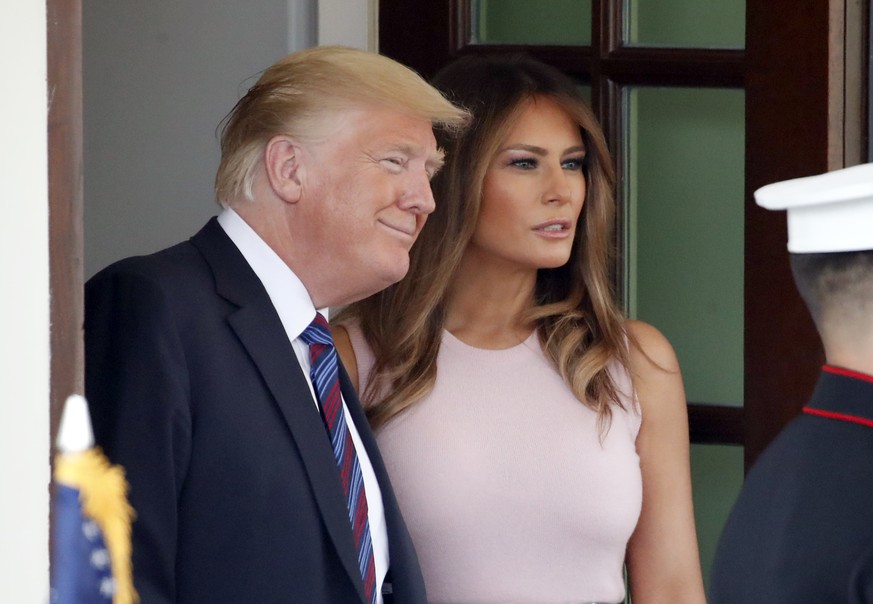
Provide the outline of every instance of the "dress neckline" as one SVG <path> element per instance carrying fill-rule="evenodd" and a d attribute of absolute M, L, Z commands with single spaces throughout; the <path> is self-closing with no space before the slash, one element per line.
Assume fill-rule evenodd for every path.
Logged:
<path fill-rule="evenodd" d="M 523 340 L 517 344 L 506 348 L 500 348 L 494 349 L 477 347 L 469 344 L 460 339 L 446 329 L 443 329 L 443 344 L 448 344 L 455 347 L 483 354 L 496 354 L 507 353 L 518 350 L 523 347 L 529 347 L 536 342 L 538 347 L 538 336 L 536 328 Z"/>

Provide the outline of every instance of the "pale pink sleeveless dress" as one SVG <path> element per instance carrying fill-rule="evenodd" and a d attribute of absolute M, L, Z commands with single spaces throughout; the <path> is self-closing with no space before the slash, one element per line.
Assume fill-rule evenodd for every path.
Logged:
<path fill-rule="evenodd" d="M 433 392 L 379 430 L 376 437 L 418 554 L 431 604 L 546 604 L 623 601 L 625 593 L 623 570 L 626 546 L 640 514 L 642 491 L 639 458 L 634 444 L 642 421 L 629 376 L 617 363 L 612 369 L 626 410 L 614 407 L 609 430 L 600 441 L 595 413 L 575 398 L 545 356 L 534 333 L 522 344 L 505 350 L 476 350 L 444 331 L 437 362 L 437 377 Z M 356 325 L 347 325 L 357 360 L 363 390 L 374 358 Z"/>

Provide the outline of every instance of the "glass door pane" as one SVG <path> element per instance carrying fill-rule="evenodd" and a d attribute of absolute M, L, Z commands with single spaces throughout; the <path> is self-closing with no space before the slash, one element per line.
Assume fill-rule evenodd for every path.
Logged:
<path fill-rule="evenodd" d="M 742 406 L 743 394 L 744 133 L 744 94 L 743 90 L 694 88 L 635 88 L 625 90 L 626 131 L 625 145 L 626 251 L 627 302 L 630 315 L 655 325 L 671 340 L 681 364 L 689 402 Z"/>
<path fill-rule="evenodd" d="M 709 572 L 719 538 L 730 511 L 739 493 L 744 477 L 743 447 L 737 446 L 692 444 L 691 449 L 691 462 L 693 497 L 695 517 L 704 582 L 708 585 Z"/>
<path fill-rule="evenodd" d="M 728 48 L 741 49 L 745 47 L 745 0 L 667 0 L 653 1 L 624 0 L 624 14 L 625 44 L 631 46 L 650 46 L 700 48 Z"/>
<path fill-rule="evenodd" d="M 492 44 L 567 45 L 587 46 L 591 44 L 592 18 L 592 0 L 549 0 L 545 2 L 534 2 L 519 0 L 472 0 L 471 5 L 471 43 Z"/>

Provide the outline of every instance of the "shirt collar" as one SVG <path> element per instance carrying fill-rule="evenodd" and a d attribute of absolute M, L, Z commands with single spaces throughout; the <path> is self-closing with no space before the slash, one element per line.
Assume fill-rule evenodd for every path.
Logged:
<path fill-rule="evenodd" d="M 289 267 L 274 251 L 233 209 L 227 208 L 220 213 L 217 219 L 220 225 L 242 254 L 263 285 L 290 339 L 296 339 L 310 323 L 314 317 L 316 310 L 305 286 Z"/>

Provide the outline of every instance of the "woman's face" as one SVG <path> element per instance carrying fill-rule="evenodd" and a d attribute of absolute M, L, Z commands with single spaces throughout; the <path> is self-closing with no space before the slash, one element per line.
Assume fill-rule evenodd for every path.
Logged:
<path fill-rule="evenodd" d="M 578 124 L 562 109 L 548 98 L 540 97 L 529 104 L 517 120 L 488 166 L 483 185 L 483 195 L 478 222 L 467 252 L 481 262 L 496 262 L 510 269 L 530 269 L 553 268 L 565 265 L 570 256 L 577 224 L 586 194 L 586 183 L 583 171 L 585 151 Z"/>

